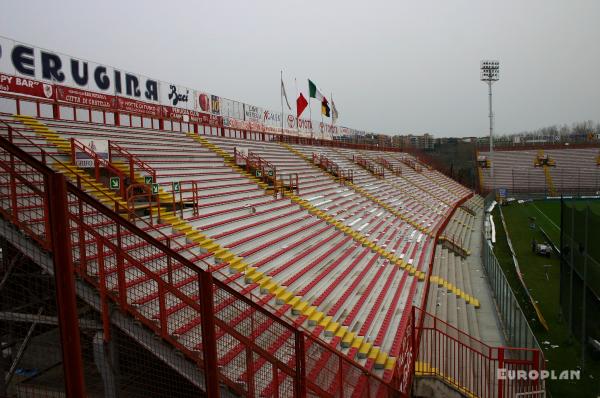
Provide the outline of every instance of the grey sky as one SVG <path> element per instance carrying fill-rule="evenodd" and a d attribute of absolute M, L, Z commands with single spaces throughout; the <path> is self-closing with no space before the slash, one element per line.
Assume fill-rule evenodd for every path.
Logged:
<path fill-rule="evenodd" d="M 530 0 L 330 1 L 160 1 L 5 1 L 0 14 L 0 34 L 17 40 L 99 62 L 279 111 L 279 72 L 282 68 L 290 102 L 295 100 L 293 78 L 297 77 L 299 87 L 306 93 L 306 77 L 312 78 L 327 97 L 332 91 L 340 116 L 339 124 L 364 130 L 387 133 L 430 132 L 438 136 L 461 136 L 484 135 L 487 131 L 487 86 L 479 80 L 479 61 L 484 58 L 500 59 L 500 81 L 494 85 L 494 105 L 497 132 L 506 133 L 583 120 L 600 120 L 600 0 Z M 313 105 L 313 119 L 317 119 L 317 105 Z"/>

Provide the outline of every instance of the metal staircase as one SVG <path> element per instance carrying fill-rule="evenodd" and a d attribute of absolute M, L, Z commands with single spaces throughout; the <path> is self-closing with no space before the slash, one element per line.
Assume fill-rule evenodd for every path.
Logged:
<path fill-rule="evenodd" d="M 546 183 L 550 196 L 557 196 L 557 193 L 554 186 L 552 176 L 550 171 L 550 167 L 547 165 L 543 165 L 543 168 L 545 176 Z"/>

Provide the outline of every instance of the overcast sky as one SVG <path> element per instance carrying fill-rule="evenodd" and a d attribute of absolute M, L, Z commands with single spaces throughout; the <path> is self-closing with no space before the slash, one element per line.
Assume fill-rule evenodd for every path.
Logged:
<path fill-rule="evenodd" d="M 487 86 L 479 80 L 479 61 L 484 58 L 499 59 L 501 64 L 500 81 L 494 85 L 494 108 L 497 132 L 507 133 L 584 120 L 600 121 L 600 0 L 524 0 L 298 1 L 271 0 L 267 1 L 139 1 L 3 0 L 0 16 L 0 35 L 141 74 L 275 110 L 280 110 L 279 78 L 282 68 L 290 102 L 295 98 L 294 77 L 298 79 L 298 88 L 307 94 L 306 78 L 311 78 L 327 96 L 332 93 L 340 115 L 339 124 L 369 131 L 389 133 L 432 133 L 438 136 L 478 136 L 488 133 Z M 319 108 L 313 105 L 313 119 Z"/>

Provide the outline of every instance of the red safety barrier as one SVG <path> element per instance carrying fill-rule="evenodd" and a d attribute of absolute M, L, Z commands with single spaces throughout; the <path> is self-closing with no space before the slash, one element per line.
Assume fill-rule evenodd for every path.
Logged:
<path fill-rule="evenodd" d="M 129 167 L 129 177 L 131 182 L 135 181 L 135 176 L 136 166 L 139 171 L 144 172 L 147 176 L 151 176 L 153 182 L 156 182 L 156 172 L 151 166 L 128 151 L 124 148 L 113 142 L 109 140 L 109 162 L 113 162 L 114 157 L 121 157 L 125 158 Z"/>
<path fill-rule="evenodd" d="M 246 294 L 253 286 L 247 286 L 241 291 L 213 277 L 200 266 L 183 257 L 172 239 L 153 236 L 88 195 L 75 185 L 67 183 L 65 189 L 59 189 L 65 178 L 43 164 L 50 155 L 41 150 L 39 161 L 13 143 L 16 132 L 7 124 L 6 137 L 0 136 L 0 214 L 33 239 L 43 248 L 73 266 L 64 268 L 71 282 L 75 276 L 98 293 L 104 339 L 111 339 L 111 316 L 114 306 L 176 348 L 204 374 L 204 389 L 209 395 L 218 396 L 219 383 L 224 383 L 240 395 L 251 396 L 267 395 L 320 396 L 408 396 L 414 375 L 436 377 L 458 389 L 484 397 L 509 397 L 517 392 L 539 390 L 541 382 L 496 381 L 495 369 L 524 370 L 543 370 L 543 357 L 539 351 L 489 347 L 418 309 L 406 312 L 401 321 L 396 364 L 388 383 L 306 331 L 296 322 L 286 318 L 287 305 L 274 309 L 267 306 L 268 296 L 259 299 Z M 81 391 L 83 384 L 81 372 L 67 366 L 77 366 L 78 344 L 72 346 L 67 333 L 63 341 L 65 376 L 68 391 Z M 73 291 L 57 292 L 66 330 L 77 330 Z M 469 198 L 471 194 L 458 201 L 435 232 L 436 240 L 457 207 Z M 66 231 L 56 241 L 51 233 L 61 230 L 61 221 Z M 58 290 L 69 287 L 63 271 Z M 423 297 L 427 297 L 428 277 Z M 420 366 L 415 370 L 417 358 Z"/>
<path fill-rule="evenodd" d="M 142 325 L 176 348 L 199 367 L 205 377 L 205 391 L 212 396 L 218 396 L 219 383 L 224 383 L 240 395 L 257 396 L 268 390 L 298 397 L 310 395 L 323 397 L 348 396 L 359 390 L 379 391 L 381 396 L 398 396 L 397 389 L 281 316 L 275 314 L 219 280 L 166 245 L 91 197 L 76 186 L 68 182 L 62 196 L 48 196 L 47 189 L 52 178 L 65 178 L 17 147 L 4 137 L 0 137 L 0 164 L 6 184 L 6 199 L 1 202 L 1 214 L 48 250 L 61 250 L 72 262 L 75 277 L 94 287 L 100 299 L 100 309 L 105 341 L 111 338 L 111 307 L 116 304 L 120 311 L 133 317 Z M 65 216 L 62 222 L 68 225 L 67 234 L 55 242 L 50 235 L 48 209 L 62 208 Z M 335 359 L 321 365 L 316 379 L 305 377 L 317 363 L 313 360 L 326 354 Z M 66 333 L 61 343 L 73 358 L 82 357 Z M 189 330 L 184 340 L 174 331 L 195 319 L 200 327 Z M 242 346 L 231 366 L 220 362 L 231 348 Z M 74 305 L 74 297 L 65 294 L 58 306 L 67 309 Z M 80 392 L 84 384 L 80 373 L 75 372 L 75 380 Z M 65 374 L 73 375 L 73 369 L 67 369 L 69 362 L 64 358 Z M 30 222 L 33 214 L 40 217 L 35 226 Z M 231 326 L 230 320 L 236 318 L 244 321 Z M 8 125 L 8 135 L 14 133 Z M 21 214 L 18 208 L 28 208 Z M 124 247 L 136 247 L 130 252 Z M 257 366 L 262 362 L 270 366 Z M 56 285 L 59 291 L 64 285 Z"/>
<path fill-rule="evenodd" d="M 434 377 L 460 391 L 467 396 L 504 398 L 515 397 L 517 393 L 528 393 L 537 392 L 544 389 L 544 380 L 534 378 L 545 368 L 544 358 L 540 351 L 535 349 L 500 347 L 491 347 L 431 315 L 419 309 L 415 309 L 415 316 L 422 320 L 416 325 L 420 340 L 417 358 L 416 375 L 423 377 Z M 533 378 L 509 378 L 513 371 L 522 371 L 532 374 Z M 502 372 L 509 376 L 504 381 Z"/>
<path fill-rule="evenodd" d="M 74 165 L 77 161 L 77 153 L 80 152 L 88 156 L 93 162 L 94 176 L 97 182 L 101 182 L 101 169 L 104 169 L 109 177 L 114 176 L 119 179 L 119 195 L 125 199 L 126 195 L 125 176 L 122 171 L 113 166 L 108 159 L 103 159 L 93 150 L 74 138 L 70 138 L 71 150 L 71 160 Z"/>

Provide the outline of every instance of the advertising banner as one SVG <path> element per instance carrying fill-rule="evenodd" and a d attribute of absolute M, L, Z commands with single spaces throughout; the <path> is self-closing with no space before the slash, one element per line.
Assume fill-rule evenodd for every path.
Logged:
<path fill-rule="evenodd" d="M 247 104 L 243 104 L 244 110 L 244 119 L 245 121 L 249 121 L 257 123 L 262 123 L 263 118 L 264 116 L 264 112 L 263 108 Z"/>
<path fill-rule="evenodd" d="M 319 129 L 320 133 L 324 135 L 324 137 L 328 138 L 331 137 L 338 136 L 338 126 L 333 125 L 322 122 L 320 122 L 319 125 Z"/>
<path fill-rule="evenodd" d="M 220 97 L 220 105 L 221 115 L 233 118 L 242 120 L 244 119 L 243 110 L 243 103 L 236 101 Z"/>
<path fill-rule="evenodd" d="M 64 103 L 104 109 L 112 109 L 155 117 L 164 117 L 216 126 L 226 126 L 237 129 L 280 133 L 283 125 L 284 133 L 305 136 L 315 135 L 332 136 L 365 136 L 367 132 L 298 118 L 294 116 L 271 111 L 264 108 L 224 98 L 171 83 L 159 81 L 139 74 L 123 71 L 108 65 L 94 62 L 0 37 L 0 91 L 56 100 Z"/>
<path fill-rule="evenodd" d="M 163 105 L 191 110 L 195 110 L 195 91 L 186 87 L 160 81 L 160 103 Z"/>
<path fill-rule="evenodd" d="M 162 110 L 160 105 L 139 101 L 129 99 L 121 97 L 117 97 L 117 108 L 122 111 L 127 112 L 136 113 L 140 113 L 152 117 L 162 117 Z"/>
<path fill-rule="evenodd" d="M 26 78 L 0 73 L 0 91 L 15 93 L 50 99 L 54 99 L 54 90 L 52 85 Z"/>
<path fill-rule="evenodd" d="M 5 38 L 0 38 L 0 72 L 38 81 L 49 84 L 58 84 L 84 90 L 98 92 L 127 97 L 138 100 L 158 103 L 159 101 L 157 81 L 138 74 L 118 70 L 106 65 L 88 61 L 61 53 L 40 48 Z"/>
<path fill-rule="evenodd" d="M 210 94 L 205 93 L 196 91 L 195 94 L 195 110 L 199 112 L 211 113 L 210 97 Z"/>
<path fill-rule="evenodd" d="M 221 113 L 220 108 L 220 97 L 219 97 L 215 95 L 211 95 L 211 113 L 214 115 L 218 115 Z"/>
<path fill-rule="evenodd" d="M 263 112 L 263 123 L 267 126 L 274 127 L 278 127 L 280 131 L 281 129 L 282 123 L 282 114 L 279 112 L 273 112 L 265 109 Z"/>
<path fill-rule="evenodd" d="M 63 86 L 54 86 L 56 91 L 56 99 L 59 101 L 79 105 L 108 109 L 113 109 L 117 108 L 117 98 L 114 96 L 101 93 L 91 92 Z"/>

